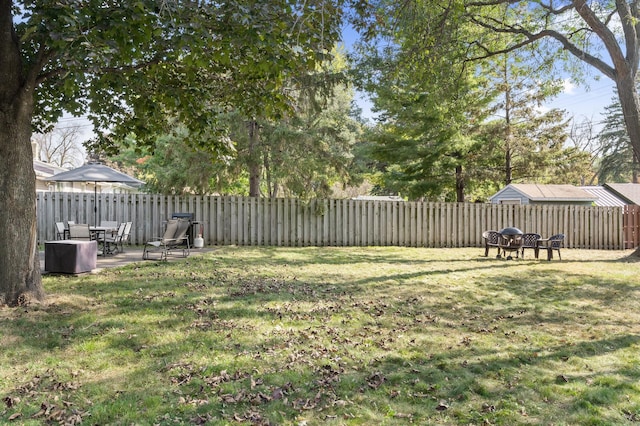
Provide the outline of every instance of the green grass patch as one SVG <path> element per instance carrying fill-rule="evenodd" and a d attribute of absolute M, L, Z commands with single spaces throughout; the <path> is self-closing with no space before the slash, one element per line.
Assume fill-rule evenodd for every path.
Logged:
<path fill-rule="evenodd" d="M 311 425 L 424 424 L 452 425 L 483 424 L 623 425 L 640 423 L 640 263 L 628 259 L 629 252 L 563 250 L 563 261 L 520 259 L 510 261 L 481 257 L 481 249 L 361 248 L 288 248 L 224 247 L 214 252 L 168 262 L 142 262 L 92 275 L 43 277 L 48 301 L 39 305 L 0 310 L 0 397 L 0 423 L 33 424 L 279 424 Z"/>

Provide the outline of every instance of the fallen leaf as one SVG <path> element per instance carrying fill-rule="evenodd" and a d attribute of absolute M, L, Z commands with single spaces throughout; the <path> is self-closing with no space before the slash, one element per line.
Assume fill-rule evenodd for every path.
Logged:
<path fill-rule="evenodd" d="M 282 398 L 284 394 L 281 388 L 275 388 L 272 392 L 272 398 L 273 400 L 277 400 L 282 399 Z"/>
<path fill-rule="evenodd" d="M 486 413 L 493 412 L 497 411 L 495 405 L 490 404 L 486 403 L 483 403 L 482 407 L 482 411 Z"/>
<path fill-rule="evenodd" d="M 394 418 L 398 418 L 411 419 L 413 417 L 412 414 L 399 413 L 395 413 L 393 416 Z"/>
<path fill-rule="evenodd" d="M 437 407 L 436 408 L 437 411 L 444 411 L 448 409 L 449 407 L 449 405 L 444 401 L 440 401 Z"/>

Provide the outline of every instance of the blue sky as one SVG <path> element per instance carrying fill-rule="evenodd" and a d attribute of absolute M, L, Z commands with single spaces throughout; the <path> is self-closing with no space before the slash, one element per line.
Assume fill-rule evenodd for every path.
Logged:
<path fill-rule="evenodd" d="M 615 96 L 615 84 L 608 78 L 602 77 L 598 79 L 593 78 L 585 83 L 587 87 L 582 86 L 577 86 L 567 81 L 564 92 L 556 99 L 548 104 L 549 107 L 564 109 L 579 122 L 585 119 L 592 120 L 594 125 L 597 127 L 602 123 L 606 107 L 612 104 Z"/>
<path fill-rule="evenodd" d="M 585 78 L 584 84 L 578 85 L 572 83 L 566 79 L 564 92 L 552 101 L 546 104 L 544 108 L 558 108 L 567 111 L 568 117 L 572 117 L 581 122 L 586 119 L 591 120 L 597 129 L 602 122 L 605 108 L 611 104 L 615 93 L 613 81 L 586 66 L 589 70 L 586 74 L 594 74 Z M 357 93 L 356 101 L 362 110 L 364 117 L 370 119 L 374 116 L 371 110 L 371 103 L 365 93 Z M 349 26 L 344 26 L 342 31 L 343 41 L 347 51 L 359 35 Z"/>

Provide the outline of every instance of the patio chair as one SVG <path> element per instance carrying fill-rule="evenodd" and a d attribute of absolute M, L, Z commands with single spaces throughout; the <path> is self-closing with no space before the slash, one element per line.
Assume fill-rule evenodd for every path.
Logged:
<path fill-rule="evenodd" d="M 539 240 L 539 250 L 547 250 L 547 260 L 551 260 L 553 257 L 553 251 L 557 251 L 559 260 L 561 260 L 560 250 L 563 246 L 565 235 L 563 234 L 556 234 L 547 239 Z"/>
<path fill-rule="evenodd" d="M 143 251 L 143 260 L 149 260 L 151 251 L 160 251 L 160 260 L 167 260 L 168 255 L 173 251 L 178 250 L 182 251 L 182 257 L 188 257 L 190 250 L 188 231 L 191 224 L 190 220 L 186 219 L 172 219 L 168 221 L 164 234 L 161 238 L 146 242 Z"/>
<path fill-rule="evenodd" d="M 539 256 L 539 251 L 538 242 L 541 238 L 540 234 L 534 233 L 525 233 L 522 235 L 522 239 L 521 254 L 524 259 L 524 253 L 525 249 L 533 249 L 535 257 L 537 260 Z"/>
<path fill-rule="evenodd" d="M 94 239 L 88 224 L 69 224 L 69 238 L 73 240 L 84 240 L 88 241 Z"/>
<path fill-rule="evenodd" d="M 58 240 L 62 240 L 65 239 L 66 235 L 65 234 L 65 227 L 63 222 L 55 222 L 56 235 L 56 239 Z"/>
<path fill-rule="evenodd" d="M 120 248 L 121 252 L 124 252 L 124 244 L 127 243 L 128 245 L 132 226 L 132 222 L 127 222 L 126 221 L 123 235 L 120 241 Z"/>
<path fill-rule="evenodd" d="M 485 246 L 485 257 L 487 257 L 491 247 L 497 247 L 498 251 L 497 257 L 500 257 L 501 250 L 500 247 L 500 240 L 501 236 L 499 232 L 491 230 L 483 232 L 482 236 L 484 240 Z"/>
<path fill-rule="evenodd" d="M 119 226 L 118 222 L 116 221 L 110 221 L 102 220 L 100 223 L 100 227 L 117 229 Z"/>
<path fill-rule="evenodd" d="M 104 249 L 107 254 L 115 254 L 121 251 L 121 245 L 126 225 L 124 222 L 119 225 L 116 233 L 114 234 L 105 236 Z"/>

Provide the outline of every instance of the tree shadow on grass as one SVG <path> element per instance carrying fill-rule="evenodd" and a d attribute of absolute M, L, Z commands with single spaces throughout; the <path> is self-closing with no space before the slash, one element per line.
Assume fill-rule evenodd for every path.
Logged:
<path fill-rule="evenodd" d="M 318 419 L 354 412 L 378 421 L 392 415 L 393 406 L 404 407 L 414 420 L 453 422 L 442 417 L 453 416 L 462 424 L 481 423 L 484 417 L 499 423 L 502 415 L 517 424 L 521 406 L 531 413 L 555 392 L 572 385 L 573 375 L 563 374 L 568 384 L 558 383 L 563 373 L 553 370 L 554 364 L 603 356 L 638 345 L 638 336 L 628 334 L 561 344 L 545 330 L 550 345 L 524 341 L 523 331 L 535 333 L 539 322 L 571 325 L 572 308 L 544 311 L 537 307 L 575 300 L 593 300 L 605 305 L 613 293 L 622 298 L 634 292 L 633 285 L 611 280 L 605 283 L 614 293 L 600 292 L 601 279 L 566 273 L 560 269 L 547 269 L 544 281 L 503 280 L 526 263 L 504 263 L 478 268 L 463 262 L 439 266 L 435 261 L 421 262 L 426 271 L 381 273 L 336 286 L 341 274 L 308 282 L 290 276 L 264 277 L 253 272 L 244 276 L 216 270 L 216 261 L 190 262 L 195 271 L 152 265 L 143 267 L 131 278 L 123 281 L 115 271 L 106 274 L 107 285 L 99 275 L 66 282 L 71 299 L 32 316 L 17 316 L 4 332 L 21 338 L 10 351 L 20 351 L 31 344 L 30 360 L 45 356 L 55 359 L 60 351 L 93 343 L 128 367 L 108 372 L 109 378 L 96 378 L 94 385 L 105 391 L 91 410 L 122 410 L 147 402 L 145 419 L 192 419 L 212 413 L 234 422 L 226 407 L 248 421 L 251 413 L 265 419 L 272 412 L 283 411 L 287 420 L 306 412 Z M 619 405 L 622 392 L 637 392 L 616 382 L 613 396 L 601 397 L 580 382 L 580 391 L 591 405 L 603 399 Z M 624 366 L 588 373 L 593 381 L 613 372 L 625 381 L 638 379 L 638 370 Z M 489 292 L 480 296 L 465 288 L 468 271 L 483 272 L 478 282 Z M 580 396 L 562 395 L 562 402 L 550 407 L 545 417 L 562 416 L 566 403 L 579 404 Z M 478 336 L 501 334 L 500 348 L 473 341 Z M 212 387 L 210 379 L 224 371 L 237 378 Z M 587 306 L 580 313 L 590 325 L 601 308 Z M 174 343 L 158 343 L 154 329 L 174 336 Z M 121 389 L 113 383 L 138 383 L 130 389 Z M 94 417 L 109 423 L 114 413 Z M 141 384 L 145 376 L 153 377 L 148 388 Z M 289 399 L 272 398 L 278 389 Z M 48 387 L 42 389 L 42 395 L 55 391 Z M 451 333 L 456 340 L 443 344 Z M 532 396 L 532 400 L 520 403 L 518 399 Z M 447 279 L 436 284 L 434 277 Z M 153 389 L 157 382 L 166 388 Z"/>

